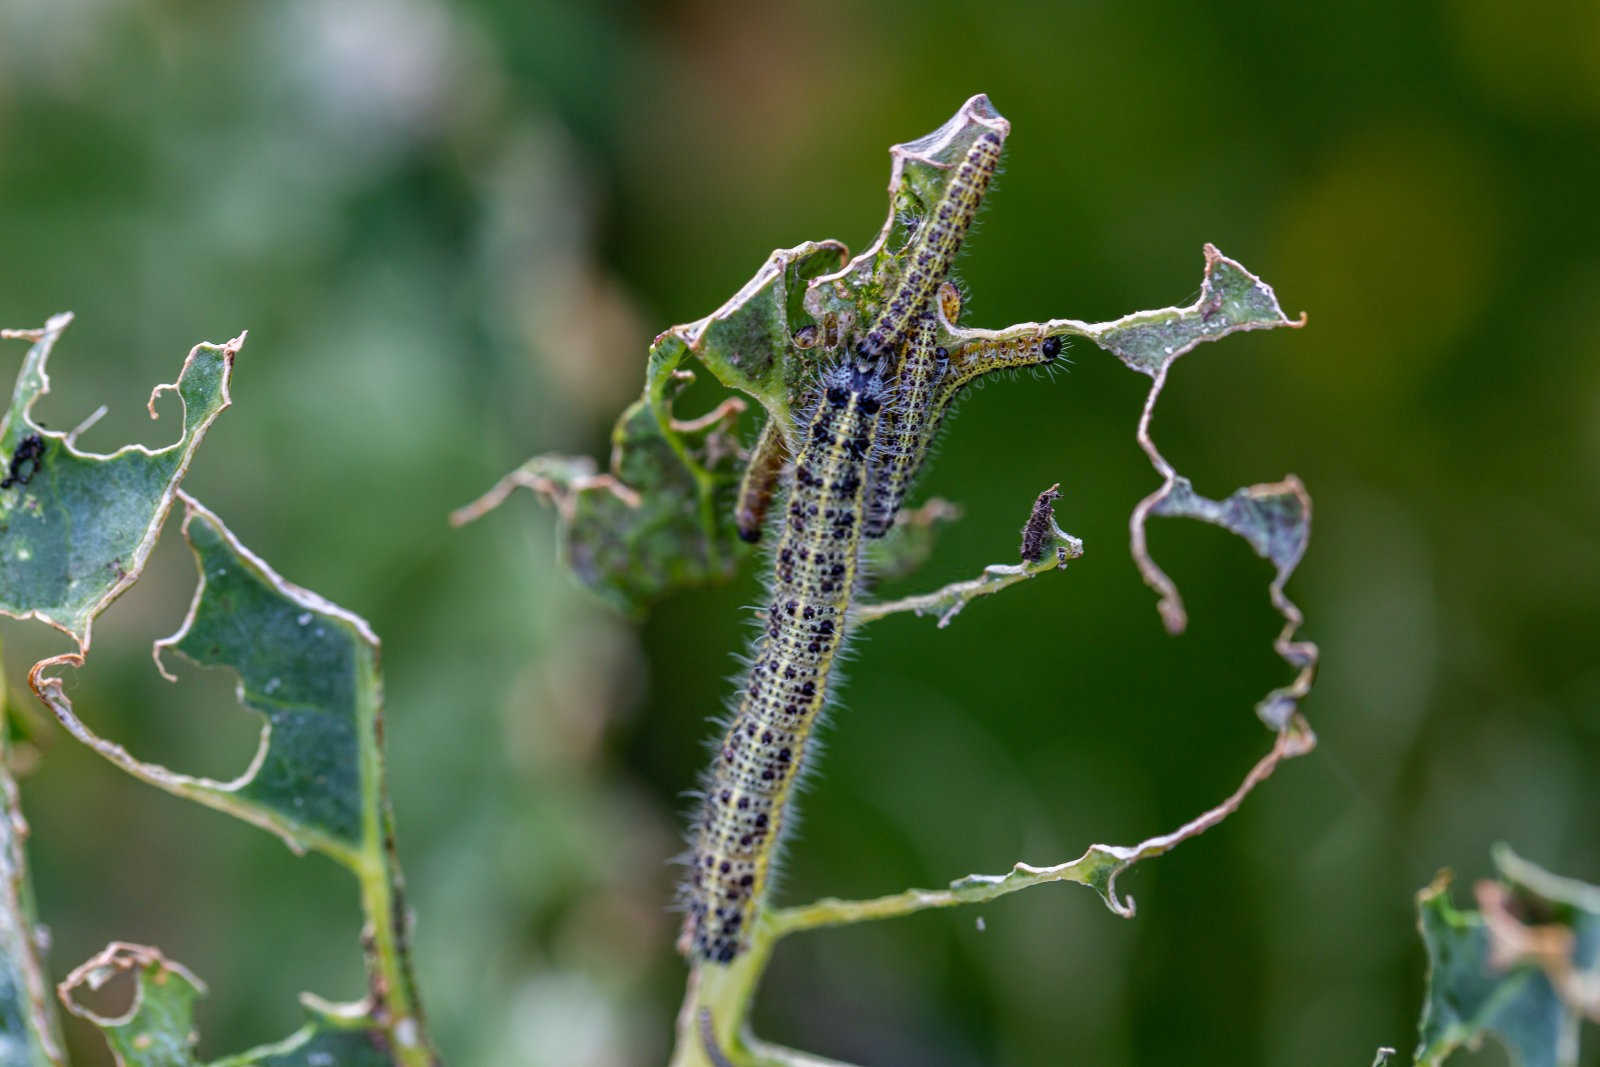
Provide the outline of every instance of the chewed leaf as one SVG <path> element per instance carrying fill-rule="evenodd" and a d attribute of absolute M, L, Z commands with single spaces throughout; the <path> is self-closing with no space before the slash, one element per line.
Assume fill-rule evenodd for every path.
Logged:
<path fill-rule="evenodd" d="M 1064 570 L 1069 561 L 1081 558 L 1084 549 L 1080 539 L 1060 529 L 1053 508 L 1060 495 L 1058 484 L 1038 494 L 1022 532 L 1021 561 L 1015 564 L 991 564 L 976 578 L 952 583 L 932 592 L 884 602 L 856 604 L 852 617 L 855 624 L 864 624 L 893 614 L 909 612 L 918 616 L 933 616 L 942 630 L 973 600 L 996 593 L 1049 570 Z M 918 525 L 928 526 L 935 520 L 949 521 L 955 508 L 937 498 L 920 510 L 901 514 L 895 533 L 907 528 L 913 533 Z M 889 537 L 883 544 L 892 548 L 895 539 Z M 931 541 L 931 534 L 925 531 L 920 536 Z M 912 557 L 913 566 L 921 560 Z"/>
<path fill-rule="evenodd" d="M 745 392 L 763 404 L 770 416 L 787 423 L 790 411 L 811 375 L 810 362 L 794 344 L 794 333 L 812 321 L 800 308 L 806 292 L 816 277 L 839 268 L 848 251 L 839 241 L 826 240 L 774 251 L 758 273 L 718 310 L 698 321 L 673 327 L 657 338 L 652 348 L 651 376 L 658 374 L 657 360 L 672 358 L 674 368 L 682 357 L 679 345 L 700 360 L 723 385 Z"/>
<path fill-rule="evenodd" d="M 1293 639 L 1304 619 L 1283 590 L 1309 543 L 1311 501 L 1300 481 L 1291 475 L 1282 482 L 1241 488 L 1220 502 L 1199 495 L 1160 452 L 1149 433 L 1154 411 L 1174 361 L 1200 344 L 1242 331 L 1304 326 L 1305 316 L 1293 321 L 1284 314 L 1271 287 L 1209 243 L 1204 246 L 1205 269 L 1199 298 L 1191 305 L 1131 314 L 1113 322 L 1094 324 L 1063 320 L 1013 327 L 1002 336 L 1036 334 L 1085 337 L 1152 379 L 1135 437 L 1164 483 L 1137 505 L 1130 517 L 1131 552 L 1147 584 L 1160 594 L 1159 610 L 1168 632 L 1179 633 L 1186 627 L 1187 615 L 1175 582 L 1153 561 L 1146 547 L 1145 521 L 1151 514 L 1185 516 L 1217 525 L 1240 536 L 1276 567 L 1269 597 L 1285 623 L 1273 647 L 1298 672 L 1291 684 L 1272 691 L 1257 706 L 1257 713 L 1268 726 L 1280 732 L 1288 729 L 1313 681 L 1318 651 L 1314 644 Z"/>
<path fill-rule="evenodd" d="M 379 714 L 378 644 L 368 625 L 358 617 L 281 578 L 234 538 L 215 515 L 184 494 L 184 529 L 199 568 L 199 587 L 180 632 L 155 644 L 157 666 L 170 678 L 161 656 L 173 647 L 198 665 L 232 667 L 239 676 L 239 700 L 265 718 L 259 750 L 245 774 L 230 783 L 192 777 L 137 760 L 118 745 L 94 735 L 76 716 L 55 669 L 61 660 L 48 660 L 34 667 L 33 686 L 70 732 L 137 777 L 275 832 L 297 851 L 315 848 L 349 864 L 375 830 L 377 721 Z"/>
<path fill-rule="evenodd" d="M 1192 305 L 1135 313 L 1101 327 L 1090 337 L 1096 344 L 1117 356 L 1130 368 L 1152 377 L 1169 366 L 1172 361 L 1200 344 L 1235 332 L 1304 325 L 1305 317 L 1293 321 L 1283 313 L 1272 287 L 1209 244 L 1204 246 L 1206 265 L 1199 299 Z"/>
<path fill-rule="evenodd" d="M 363 749 L 373 746 L 378 707 L 378 640 L 364 620 L 285 580 L 237 541 L 216 516 L 185 495 L 184 533 L 196 558 L 200 585 L 180 632 L 155 644 L 156 661 L 167 674 L 161 655 L 170 647 L 198 665 L 231 667 L 237 674 L 240 701 L 265 717 L 262 745 L 248 778 L 229 790 L 232 796 L 294 831 L 303 843 L 319 835 L 356 845 L 363 835 Z"/>
<path fill-rule="evenodd" d="M 82 652 L 89 648 L 93 618 L 137 579 L 153 546 L 176 489 L 208 427 L 229 404 L 228 383 L 244 334 L 224 345 L 199 344 L 190 353 L 175 384 L 158 386 L 151 394 L 149 411 L 156 418 L 155 402 L 164 391 L 176 392 L 183 405 L 183 426 L 178 441 L 158 450 L 130 444 L 107 456 L 77 450 L 73 434 L 47 430 L 33 420 L 32 407 L 49 389 L 46 360 L 72 315 L 54 315 L 41 330 L 3 332 L 2 336 L 32 340 L 9 406 L 0 421 L 0 557 L 0 613 L 23 619 L 39 619 L 72 635 Z"/>
<path fill-rule="evenodd" d="M 1498 1038 L 1522 1067 L 1557 1067 L 1578 1062 L 1578 1030 L 1583 1016 L 1600 1021 L 1600 888 L 1556 877 L 1519 858 L 1502 846 L 1494 854 L 1504 882 L 1482 882 L 1475 888 L 1480 911 L 1459 911 L 1450 903 L 1448 871 L 1418 895 L 1419 926 L 1429 958 L 1428 988 L 1420 1023 L 1416 1062 L 1423 1067 L 1440 1063 L 1457 1047 L 1476 1047 L 1487 1033 Z"/>
<path fill-rule="evenodd" d="M 834 319 L 843 325 L 864 324 L 880 303 L 885 290 L 901 269 L 895 257 L 904 250 L 916 229 L 945 194 L 958 166 L 978 139 L 991 134 L 1002 141 L 1010 134 L 1010 126 L 983 93 L 969 98 L 948 121 L 934 131 L 912 141 L 890 146 L 889 214 L 875 241 L 837 273 L 820 278 L 806 292 L 805 309 L 818 324 Z"/>
<path fill-rule="evenodd" d="M 1316 645 L 1292 640 L 1303 618 L 1284 593 L 1284 586 L 1303 556 L 1310 535 L 1311 501 L 1298 479 L 1290 476 L 1282 482 L 1241 488 L 1220 502 L 1196 494 L 1187 478 L 1177 476 L 1149 501 L 1148 514 L 1190 517 L 1229 530 L 1244 539 L 1261 556 L 1274 564 L 1275 574 L 1269 589 L 1272 603 L 1286 621 L 1274 648 L 1298 673 L 1292 684 L 1275 690 L 1256 706 L 1259 717 L 1274 730 L 1285 729 L 1311 684 L 1317 659 Z M 1164 594 L 1160 607 L 1170 629 L 1182 630 L 1184 618 L 1182 602 L 1174 583 L 1143 553 L 1137 558 L 1149 583 Z"/>
<path fill-rule="evenodd" d="M 462 526 L 496 507 L 517 487 L 529 488 L 556 505 L 563 559 L 582 583 L 619 610 L 633 615 L 670 590 L 731 576 L 745 550 L 734 523 L 731 500 L 738 478 L 738 449 L 729 425 L 739 412 L 729 401 L 710 423 L 688 428 L 669 417 L 664 425 L 647 397 L 630 406 L 615 427 L 612 471 L 600 475 L 587 457 L 536 456 L 505 477 L 483 497 L 451 514 L 452 523 Z"/>
<path fill-rule="evenodd" d="M 197 1063 L 193 1051 L 198 1039 L 193 1020 L 194 1001 L 205 993 L 205 984 L 180 965 L 167 960 L 156 948 L 117 942 L 72 971 L 58 986 L 58 993 L 67 1010 L 99 1027 L 119 1067 L 188 1067 Z M 83 1005 L 77 998 L 82 990 L 95 991 L 122 974 L 130 974 L 135 984 L 132 1004 L 124 1015 L 106 1017 Z"/>
<path fill-rule="evenodd" d="M 64 1067 L 66 1062 L 58 1024 L 40 956 L 40 943 L 36 932 L 35 911 L 23 844 L 28 830 L 21 812 L 17 787 L 9 766 L 4 680 L 0 677 L 0 1063 L 13 1067 Z"/>
<path fill-rule="evenodd" d="M 613 431 L 610 470 L 600 475 L 590 460 L 546 454 L 529 460 L 476 501 L 454 512 L 451 522 L 460 526 L 495 508 L 517 487 L 530 488 L 557 506 L 563 556 L 581 582 L 623 612 L 637 613 L 657 598 L 676 589 L 731 577 L 746 552 L 734 519 L 732 501 L 745 458 L 735 435 L 737 420 L 747 405 L 735 396 L 698 418 L 679 419 L 672 402 L 695 377 L 682 363 L 694 356 L 725 385 L 744 391 L 766 407 L 769 417 L 785 422 L 807 372 L 791 343 L 800 296 L 808 280 L 839 265 L 846 249 L 827 240 L 773 252 L 758 273 L 717 311 L 702 319 L 666 330 L 651 347 L 644 394 L 621 415 Z"/>
<path fill-rule="evenodd" d="M 164 655 L 174 650 L 197 665 L 229 667 L 238 677 L 238 699 L 265 720 L 257 753 L 243 775 L 229 783 L 185 775 L 135 758 L 120 745 L 98 736 L 78 718 L 57 671 L 64 665 L 81 665 L 81 657 L 65 655 L 34 665 L 33 688 L 67 730 L 112 763 L 145 782 L 277 833 L 296 853 L 311 849 L 329 855 L 356 875 L 368 921 L 366 944 L 370 982 L 385 994 L 368 1004 L 358 1023 L 379 1028 L 391 1044 L 405 1049 L 396 1061 L 411 1064 L 432 1062 L 420 1025 L 408 954 L 406 921 L 397 912 L 402 890 L 383 775 L 381 685 L 378 641 L 365 620 L 286 580 L 241 544 L 219 518 L 186 494 L 179 493 L 185 508 L 183 528 L 200 575 L 195 596 L 179 632 L 154 644 L 157 668 L 170 679 Z"/>
<path fill-rule="evenodd" d="M 919 217 L 928 213 L 951 184 L 957 164 L 982 135 L 1006 136 L 1010 126 L 981 94 L 970 99 L 947 124 L 925 137 L 893 147 L 888 217 L 878 237 L 864 253 L 846 262 L 848 251 L 839 241 L 823 240 L 774 251 L 756 274 L 710 316 L 665 330 L 651 347 L 644 395 L 621 416 L 614 431 L 610 470 L 604 475 L 565 456 L 536 456 L 451 518 L 459 526 L 494 508 L 517 486 L 533 489 L 557 504 L 565 558 L 581 581 L 615 606 L 633 614 L 675 589 L 731 577 L 747 552 L 734 514 L 736 490 L 749 457 L 737 447 L 732 424 L 706 426 L 723 408 L 687 423 L 677 420 L 671 402 L 686 374 L 685 361 L 696 359 L 724 385 L 756 400 L 786 440 L 793 436 L 793 411 L 806 401 L 821 362 L 834 358 L 852 330 L 868 322 L 903 269 L 899 261 Z M 770 500 L 777 467 L 762 488 L 763 501 Z M 763 462 L 782 455 L 782 449 L 761 452 Z"/>
<path fill-rule="evenodd" d="M 127 943 L 114 943 L 75 970 L 57 987 L 60 998 L 70 1011 L 98 1027 L 120 1067 L 190 1067 L 197 1064 L 193 1051 L 199 1037 L 193 1019 L 194 1002 L 206 993 L 205 985 L 182 965 L 166 959 L 158 949 Z M 387 1050 L 385 1034 L 363 1023 L 361 1014 L 307 1000 L 311 1021 L 284 1041 L 214 1061 L 209 1067 L 392 1067 L 395 1061 Z M 128 1011 L 117 1017 L 105 1017 L 82 1004 L 79 997 L 84 989 L 92 992 L 124 974 L 134 982 L 133 1002 Z"/>
<path fill-rule="evenodd" d="M 1166 516 L 1187 516 L 1225 528 L 1245 539 L 1258 554 L 1273 563 L 1280 578 L 1287 577 L 1300 561 L 1309 539 L 1309 502 L 1299 482 L 1292 480 L 1277 484 L 1253 486 L 1238 490 L 1224 501 L 1212 501 L 1195 493 L 1188 479 L 1179 476 L 1172 491 L 1161 499 L 1152 510 L 1154 514 Z"/>

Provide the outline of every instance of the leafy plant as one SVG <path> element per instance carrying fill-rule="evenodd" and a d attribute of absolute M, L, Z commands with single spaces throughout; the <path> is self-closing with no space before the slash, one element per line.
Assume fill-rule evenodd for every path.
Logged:
<path fill-rule="evenodd" d="M 1298 708 L 1314 677 L 1316 646 L 1296 639 L 1301 615 L 1282 590 L 1309 541 L 1310 499 L 1294 476 L 1212 500 L 1198 494 L 1159 452 L 1149 432 L 1153 411 L 1175 361 L 1198 345 L 1239 331 L 1300 325 L 1284 315 L 1270 286 L 1208 244 L 1199 298 L 1191 305 L 1135 313 L 1105 324 L 1061 318 L 991 330 L 962 326 L 960 291 L 948 282 L 950 266 L 1010 125 L 979 95 L 935 132 L 892 149 L 889 214 L 875 242 L 853 259 L 831 239 L 776 251 L 749 282 L 709 317 L 665 331 L 652 346 L 643 395 L 617 422 L 609 471 L 601 474 L 586 459 L 536 456 L 455 517 L 474 520 L 521 485 L 554 502 L 561 520 L 565 557 L 582 582 L 619 607 L 636 612 L 675 587 L 727 576 L 738 564 L 786 457 L 791 456 L 765 632 L 753 651 L 748 693 L 706 778 L 706 796 L 686 895 L 689 917 L 681 946 L 692 960 L 673 1064 L 816 1064 L 816 1058 L 760 1042 L 744 1028 L 757 985 L 776 941 L 798 931 L 986 900 L 1045 882 L 1089 884 L 1121 916 L 1135 909 L 1115 888 L 1119 873 L 1217 824 L 1284 760 L 1310 751 L 1316 739 Z M 969 875 L 940 890 L 916 890 L 865 901 L 826 900 L 780 910 L 761 891 L 811 721 L 826 696 L 828 662 L 842 632 L 894 613 L 934 614 L 943 628 L 971 601 L 1077 559 L 1083 546 L 1055 525 L 1053 487 L 1030 510 L 1018 563 L 990 565 L 979 577 L 918 596 L 877 604 L 853 598 L 854 548 L 830 552 L 830 543 L 853 544 L 899 467 L 916 471 L 956 392 L 987 373 L 1049 367 L 1071 338 L 1087 339 L 1152 381 L 1135 436 L 1162 480 L 1129 519 L 1134 553 L 1170 632 L 1182 632 L 1187 618 L 1178 589 L 1144 549 L 1148 516 L 1189 516 L 1231 530 L 1275 566 L 1270 599 L 1285 621 L 1275 648 L 1297 673 L 1256 707 L 1276 739 L 1233 795 L 1172 832 L 1129 846 L 1094 845 L 1076 860 L 1041 867 L 1020 862 L 1004 875 Z M 745 397 L 731 396 L 703 415 L 680 418 L 673 401 L 695 377 L 690 361 L 761 406 L 767 418 L 752 452 L 742 452 L 732 434 Z M 901 562 L 916 555 L 895 544 L 926 534 L 926 522 L 905 521 L 894 529 L 879 554 Z M 826 552 L 832 572 L 794 573 Z M 806 523 L 832 524 L 813 542 Z M 875 455 L 873 433 L 889 441 Z"/>
<path fill-rule="evenodd" d="M 1208 499 L 1165 459 L 1150 434 L 1155 406 L 1178 357 L 1237 331 L 1293 326 L 1267 284 L 1208 244 L 1198 299 L 1101 323 L 1054 319 L 990 330 L 961 325 L 963 296 L 947 277 L 1010 125 L 979 95 L 930 135 L 892 148 L 889 216 L 875 242 L 854 259 L 834 240 L 776 251 L 747 284 L 709 317 L 665 331 L 651 348 L 643 394 L 618 420 L 609 470 L 567 456 L 536 456 L 455 517 L 469 522 L 525 486 L 556 504 L 566 558 L 579 580 L 615 607 L 635 614 L 673 590 L 735 574 L 777 503 L 769 636 L 758 643 L 749 689 L 761 689 L 761 670 L 807 669 L 773 691 L 826 701 L 829 657 L 844 633 L 898 612 L 934 617 L 942 630 L 975 601 L 1082 558 L 1083 544 L 1056 524 L 1057 485 L 1028 508 L 1017 559 L 922 595 L 873 602 L 853 577 L 861 557 L 872 574 L 914 572 L 951 507 L 937 500 L 904 512 L 900 506 L 958 392 L 987 373 L 1049 368 L 1072 338 L 1085 339 L 1151 380 L 1134 435 L 1160 482 L 1129 516 L 1132 553 L 1172 634 L 1187 625 L 1180 591 L 1145 549 L 1150 516 L 1186 516 L 1236 533 L 1274 568 L 1267 594 L 1284 623 L 1273 647 L 1294 673 L 1255 707 L 1273 740 L 1232 794 L 1174 830 L 1128 846 L 1093 844 L 1077 859 L 956 878 L 945 887 L 776 908 L 759 886 L 772 844 L 753 843 L 749 883 L 727 835 L 758 824 L 756 815 L 715 816 L 716 805 L 757 797 L 762 769 L 777 782 L 755 813 L 782 824 L 789 780 L 804 754 L 758 735 L 761 703 L 742 705 L 719 752 L 694 853 L 711 876 L 688 884 L 690 971 L 672 1063 L 794 1065 L 829 1062 L 758 1040 L 745 1023 L 775 943 L 803 931 L 985 901 L 1032 886 L 1067 881 L 1092 887 L 1116 915 L 1132 917 L 1135 903 L 1116 888 L 1120 873 L 1219 824 L 1284 760 L 1310 752 L 1316 739 L 1299 706 L 1311 688 L 1318 650 L 1297 636 L 1302 616 L 1283 590 L 1308 545 L 1311 499 L 1293 476 Z M 38 329 L 3 333 L 30 343 L 0 435 L 0 613 L 58 628 L 75 648 L 33 664 L 29 686 L 67 732 L 134 778 L 271 831 L 296 853 L 319 851 L 352 872 L 363 911 L 368 996 L 349 1005 L 304 996 L 308 1022 L 282 1041 L 212 1061 L 215 1066 L 435 1064 L 409 951 L 409 924 L 384 773 L 379 642 L 363 619 L 282 578 L 179 485 L 207 429 L 228 406 L 231 372 L 246 338 L 196 347 L 149 407 L 170 391 L 181 401 L 182 427 L 173 445 L 94 454 L 35 420 L 33 405 L 50 387 L 45 365 L 71 318 L 60 314 Z M 1576 1063 L 1579 1020 L 1600 1017 L 1600 889 L 1554 877 L 1501 848 L 1495 858 L 1503 880 L 1479 884 L 1477 913 L 1453 908 L 1444 875 L 1419 896 L 1420 925 L 1432 966 L 1416 1061 L 1429 1065 L 1493 1032 L 1529 1067 Z M 176 633 L 155 643 L 156 667 L 171 680 L 172 656 L 236 673 L 238 700 L 263 720 L 256 758 L 231 782 L 185 775 L 142 760 L 88 726 L 68 695 L 64 672 L 84 667 L 96 618 L 139 578 L 174 503 L 198 570 L 195 597 Z M 98 1026 L 120 1064 L 193 1065 L 201 980 L 154 948 L 117 942 L 69 973 L 56 990 L 66 1009 Z M 61 1065 L 67 1061 L 39 947 L 22 845 L 26 832 L 8 759 L 0 762 L 0 1064 Z M 696 416 L 675 411 L 697 365 L 735 393 Z M 134 986 L 130 1009 L 112 1018 L 79 996 L 120 978 Z M 789 554 L 801 548 L 842 568 L 795 577 Z M 754 402 L 765 419 L 751 449 L 742 446 L 740 420 Z M 787 728 L 798 750 L 806 740 L 796 711 Z M 778 644 L 812 639 L 810 652 Z"/>
<path fill-rule="evenodd" d="M 434 1062 L 409 961 L 408 924 L 382 767 L 382 694 L 377 639 L 363 619 L 285 580 L 240 543 L 217 516 L 177 487 L 205 431 L 229 403 L 228 384 L 244 335 L 222 345 L 199 345 L 187 356 L 176 383 L 155 388 L 149 411 L 166 391 L 182 403 L 183 425 L 179 441 L 156 451 L 134 445 L 105 456 L 78 450 L 74 432 L 50 431 L 33 419 L 32 406 L 50 388 L 46 361 L 72 317 L 58 314 L 41 329 L 5 333 L 32 342 L 0 430 L 0 449 L 10 458 L 7 490 L 0 494 L 0 557 L 6 560 L 0 612 L 49 624 L 71 636 L 77 650 L 40 661 L 30 670 L 30 686 L 68 732 L 115 765 L 142 781 L 275 832 L 294 852 L 320 851 L 355 875 L 366 922 L 363 936 L 370 994 L 359 1004 L 334 1005 L 307 995 L 308 1024 L 284 1042 L 217 1061 L 228 1064 L 394 1063 L 416 1067 Z M 178 501 L 184 509 L 183 530 L 195 557 L 200 582 L 179 632 L 155 644 L 157 667 L 173 681 L 163 657 L 169 650 L 198 665 L 228 666 L 237 674 L 239 700 L 263 719 L 258 752 L 244 773 L 229 783 L 185 775 L 139 759 L 83 722 L 68 695 L 61 671 L 84 665 L 96 616 L 140 577 L 169 509 Z M 120 1062 L 137 1067 L 194 1063 L 191 1007 L 204 985 L 154 949 L 117 943 L 67 976 L 58 991 L 68 1009 L 101 1027 Z M 7 910 L 5 1029 L 22 1064 L 65 1063 L 30 933 L 32 927 L 16 832 L 15 791 L 7 778 L 4 791 L 13 814 L 7 884 L 13 907 Z M 100 1015 L 73 997 L 125 972 L 137 983 L 132 1008 L 119 1018 Z"/>

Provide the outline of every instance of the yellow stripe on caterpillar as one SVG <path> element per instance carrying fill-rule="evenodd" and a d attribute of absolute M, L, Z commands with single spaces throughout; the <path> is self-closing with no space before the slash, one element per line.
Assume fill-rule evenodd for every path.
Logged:
<path fill-rule="evenodd" d="M 931 215 L 922 222 L 903 256 L 904 263 L 898 281 L 864 337 L 857 343 L 857 353 L 866 358 L 876 358 L 894 352 L 928 305 L 937 286 L 945 280 L 997 168 L 1003 143 L 999 134 L 988 129 L 974 140 Z"/>
<path fill-rule="evenodd" d="M 774 555 L 770 598 L 738 707 L 706 778 L 684 898 L 688 909 L 680 949 L 702 963 L 728 964 L 745 949 L 755 911 L 764 895 L 795 776 L 827 694 L 829 676 L 844 633 L 857 576 L 867 474 L 886 390 L 874 372 L 852 364 L 826 370 L 794 463 L 780 540 Z"/>

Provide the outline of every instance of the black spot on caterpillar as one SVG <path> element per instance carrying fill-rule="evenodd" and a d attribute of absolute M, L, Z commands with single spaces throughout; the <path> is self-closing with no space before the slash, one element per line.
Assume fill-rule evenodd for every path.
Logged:
<path fill-rule="evenodd" d="M 745 949 L 757 905 L 765 891 L 795 776 L 827 694 L 828 679 L 844 632 L 858 568 L 868 463 L 873 453 L 885 388 L 873 371 L 846 364 L 826 371 L 800 438 L 773 566 L 770 596 L 740 702 L 704 781 L 702 806 L 693 827 L 694 845 L 683 895 L 687 913 L 680 949 L 698 961 L 727 964 Z"/>
<path fill-rule="evenodd" d="M 894 352 L 927 306 L 938 284 L 944 281 L 970 227 L 1000 160 L 1002 138 L 994 131 L 985 131 L 972 143 L 932 214 L 922 222 L 906 249 L 901 275 L 874 322 L 856 347 L 862 357 L 875 358 Z"/>
<path fill-rule="evenodd" d="M 0 483 L 0 490 L 15 486 L 26 486 L 38 472 L 45 449 L 44 441 L 39 433 L 32 433 L 23 437 L 19 442 L 10 460 L 7 476 Z"/>
<path fill-rule="evenodd" d="M 1053 503 L 1061 496 L 1058 482 L 1038 495 L 1022 531 L 1020 554 L 1024 561 L 1036 563 L 1043 558 L 1054 520 Z"/>

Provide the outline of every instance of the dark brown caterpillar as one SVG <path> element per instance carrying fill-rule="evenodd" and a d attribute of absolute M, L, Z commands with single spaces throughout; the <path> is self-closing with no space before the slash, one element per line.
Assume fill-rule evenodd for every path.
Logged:
<path fill-rule="evenodd" d="M 26 486 L 38 472 L 45 449 L 43 438 L 39 433 L 32 433 L 23 437 L 18 443 L 10 461 L 7 475 L 0 483 L 0 489 L 6 489 L 15 486 Z"/>

